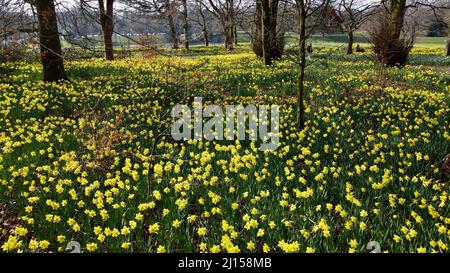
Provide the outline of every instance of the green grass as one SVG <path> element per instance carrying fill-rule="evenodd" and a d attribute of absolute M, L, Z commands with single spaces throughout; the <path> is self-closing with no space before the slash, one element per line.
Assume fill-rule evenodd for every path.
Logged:
<path fill-rule="evenodd" d="M 313 45 L 324 46 L 341 46 L 348 43 L 346 34 L 313 34 L 310 38 L 308 42 L 313 43 Z M 418 36 L 415 41 L 416 45 L 431 46 L 445 46 L 446 42 L 448 38 L 444 37 L 430 37 Z M 354 44 L 360 44 L 363 46 L 368 46 L 370 37 L 368 33 L 364 32 L 356 32 L 354 35 Z M 125 37 L 119 36 L 115 36 L 113 39 L 113 43 L 118 47 L 123 46 L 125 47 L 137 45 L 133 41 Z M 239 44 L 250 44 L 250 38 L 248 34 L 243 32 L 238 32 L 238 40 Z M 297 42 L 297 34 L 289 32 L 290 33 L 286 33 L 286 44 L 292 44 Z M 164 42 L 164 37 L 156 37 L 156 43 L 164 48 L 171 48 L 170 44 Z M 99 49 L 101 46 L 101 36 L 99 36 L 91 39 L 96 42 Z M 197 42 L 197 43 L 192 44 L 192 47 L 201 46 L 202 44 Z M 63 40 L 63 46 L 70 46 L 67 42 Z M 211 43 L 211 45 L 220 45 L 220 43 Z M 140 37 L 131 37 L 131 39 L 137 39 Z"/>

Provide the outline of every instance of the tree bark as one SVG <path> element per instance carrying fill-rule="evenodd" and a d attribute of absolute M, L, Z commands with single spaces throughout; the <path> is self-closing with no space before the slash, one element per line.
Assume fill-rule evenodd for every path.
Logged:
<path fill-rule="evenodd" d="M 262 15 L 261 13 L 262 23 L 262 39 L 263 55 L 264 65 L 271 65 L 273 61 L 278 55 L 277 27 L 277 23 L 278 7 L 279 0 L 261 0 L 261 7 Z"/>
<path fill-rule="evenodd" d="M 172 15 L 168 15 L 167 17 L 169 25 L 170 33 L 172 44 L 172 48 L 174 49 L 178 49 L 179 47 L 179 43 L 177 34 L 176 29 L 174 22 L 173 17 Z"/>
<path fill-rule="evenodd" d="M 234 45 L 237 45 L 237 41 L 236 22 L 234 6 L 234 0 L 227 0 L 229 5 L 229 14 L 227 20 L 228 22 L 229 20 L 230 33 L 230 37 L 232 45 L 232 48 L 234 48 Z"/>
<path fill-rule="evenodd" d="M 209 0 L 209 3 L 213 11 L 213 15 L 218 19 L 223 29 L 224 33 L 224 42 L 226 50 L 232 50 L 234 47 L 234 35 L 233 31 L 235 23 L 234 12 L 234 0 L 225 0 L 225 4 L 219 7 L 215 4 L 213 0 Z"/>
<path fill-rule="evenodd" d="M 234 48 L 235 38 L 234 25 L 232 21 L 230 22 L 229 31 L 229 38 L 232 44 L 232 48 Z"/>
<path fill-rule="evenodd" d="M 223 23 L 224 33 L 224 37 L 225 49 L 228 50 L 233 50 L 234 48 L 233 29 L 231 22 L 225 22 Z"/>
<path fill-rule="evenodd" d="M 387 31 L 389 31 L 388 40 L 388 47 L 385 53 L 386 53 L 385 61 L 387 66 L 396 66 L 400 67 L 406 64 L 409 53 L 409 46 L 406 41 L 402 40 L 401 36 L 404 23 L 404 19 L 406 11 L 406 0 L 389 0 L 389 8 L 388 27 Z"/>
<path fill-rule="evenodd" d="M 256 10 L 255 23 L 254 21 L 255 26 L 255 30 L 253 34 L 252 40 L 252 44 L 253 50 L 256 55 L 261 58 L 263 57 L 262 38 L 262 1 L 258 0 L 256 2 Z"/>
<path fill-rule="evenodd" d="M 184 39 L 184 46 L 186 50 L 189 50 L 189 38 L 190 40 L 189 33 L 188 14 L 187 4 L 187 0 L 182 0 L 183 12 L 182 11 L 183 21 Z"/>
<path fill-rule="evenodd" d="M 98 0 L 100 16 L 100 22 L 102 30 L 105 53 L 105 59 L 109 61 L 114 59 L 113 48 L 113 44 L 112 37 L 114 29 L 113 14 L 113 8 L 114 0 L 106 0 L 106 8 L 103 0 Z"/>
<path fill-rule="evenodd" d="M 209 45 L 209 40 L 207 26 L 206 19 L 202 9 L 202 7 L 200 4 L 199 12 L 201 19 L 201 24 L 202 32 L 204 40 L 204 43 L 207 48 Z"/>
<path fill-rule="evenodd" d="M 43 67 L 44 81 L 47 82 L 55 82 L 61 80 L 67 80 L 67 76 L 66 76 L 63 62 L 61 44 L 59 36 L 54 0 L 36 0 L 36 6 L 38 19 L 41 62 Z"/>
<path fill-rule="evenodd" d="M 304 90 L 304 82 L 306 62 L 305 54 L 306 44 L 306 15 L 305 4 L 304 0 L 297 0 L 298 18 L 299 43 L 299 57 L 298 61 L 299 63 L 297 79 L 297 87 L 298 91 L 297 102 L 298 107 L 297 116 L 297 123 L 299 130 L 304 129 L 305 125 L 305 119 Z"/>
<path fill-rule="evenodd" d="M 172 46 L 173 49 L 178 49 L 179 47 L 179 42 L 177 33 L 173 17 L 173 11 L 174 13 L 172 2 L 171 4 L 170 0 L 165 0 L 166 10 L 166 16 L 168 21 Z"/>
<path fill-rule="evenodd" d="M 208 32 L 206 28 L 207 27 L 203 27 L 202 31 L 204 39 L 204 43 L 207 48 L 209 45 L 209 41 Z"/>
<path fill-rule="evenodd" d="M 450 56 L 450 35 L 447 41 L 446 49 L 445 56 Z"/>
<path fill-rule="evenodd" d="M 347 34 L 348 38 L 348 42 L 347 53 L 349 55 L 353 54 L 353 46 L 354 38 L 353 33 L 354 32 L 350 31 Z"/>
<path fill-rule="evenodd" d="M 406 0 L 390 0 L 390 6 L 389 13 L 390 11 L 389 25 L 390 31 L 392 34 L 391 38 L 392 37 L 397 40 L 400 39 L 401 32 L 403 27 L 405 13 L 406 11 Z"/>

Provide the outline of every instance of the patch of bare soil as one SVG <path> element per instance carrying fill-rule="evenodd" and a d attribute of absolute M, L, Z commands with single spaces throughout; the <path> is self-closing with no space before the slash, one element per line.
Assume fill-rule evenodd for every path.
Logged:
<path fill-rule="evenodd" d="M 11 232 L 18 224 L 18 216 L 12 211 L 7 208 L 4 204 L 0 203 L 0 245 L 7 239 Z"/>
<path fill-rule="evenodd" d="M 437 72 L 446 73 L 450 73 L 450 67 L 448 66 L 433 66 L 433 67 Z"/>

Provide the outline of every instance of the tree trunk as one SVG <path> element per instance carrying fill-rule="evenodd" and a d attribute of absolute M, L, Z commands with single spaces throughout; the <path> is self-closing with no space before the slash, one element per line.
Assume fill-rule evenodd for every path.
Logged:
<path fill-rule="evenodd" d="M 401 36 L 404 23 L 404 19 L 406 11 L 406 0 L 390 0 L 388 23 L 388 47 L 386 53 L 385 62 L 387 66 L 398 66 L 400 67 L 406 64 L 410 49 L 410 45 L 406 41 L 402 40 Z"/>
<path fill-rule="evenodd" d="M 179 47 L 179 43 L 177 34 L 174 22 L 173 17 L 172 15 L 168 15 L 167 17 L 169 25 L 170 33 L 172 44 L 172 48 L 174 49 L 178 49 Z"/>
<path fill-rule="evenodd" d="M 234 43 L 237 47 L 238 43 L 237 28 L 237 27 L 235 24 L 233 32 L 234 34 Z"/>
<path fill-rule="evenodd" d="M 404 24 L 404 19 L 407 7 L 406 6 L 406 0 L 384 0 L 388 9 L 382 15 L 383 17 L 378 18 L 378 24 L 376 24 L 371 35 L 372 37 L 373 49 L 380 63 L 390 67 L 403 67 L 407 62 L 410 51 L 411 50 L 414 37 L 412 35 L 409 40 L 402 36 L 402 32 Z"/>
<path fill-rule="evenodd" d="M 166 10 L 166 16 L 168 21 L 172 46 L 173 49 L 178 49 L 179 47 L 179 42 L 177 33 L 173 17 L 173 11 L 174 13 L 173 6 L 170 1 L 171 0 L 165 0 Z"/>
<path fill-rule="evenodd" d="M 207 31 L 206 27 L 203 27 L 202 31 L 204 39 L 204 43 L 207 48 L 209 45 L 208 31 Z"/>
<path fill-rule="evenodd" d="M 389 24 L 390 31 L 392 34 L 391 38 L 392 37 L 397 40 L 399 40 L 403 26 L 405 13 L 406 11 L 406 0 L 390 0 L 390 6 L 389 13 L 390 11 Z"/>
<path fill-rule="evenodd" d="M 98 0 L 100 15 L 100 23 L 102 28 L 103 38 L 105 53 L 105 59 L 109 61 L 114 59 L 113 48 L 113 44 L 112 37 L 114 28 L 113 15 L 113 8 L 114 0 L 106 0 L 106 8 L 104 4 L 104 0 Z"/>
<path fill-rule="evenodd" d="M 229 8 L 229 12 L 228 14 L 229 18 L 226 20 L 229 21 L 230 26 L 230 35 L 232 46 L 233 49 L 235 44 L 236 46 L 237 44 L 237 35 L 236 22 L 234 4 L 234 0 L 227 0 Z"/>
<path fill-rule="evenodd" d="M 353 54 L 353 46 L 354 38 L 353 33 L 354 32 L 350 31 L 347 33 L 348 39 L 347 55 L 348 54 L 350 55 Z"/>
<path fill-rule="evenodd" d="M 62 55 L 61 42 L 60 42 L 56 15 L 54 1 L 52 0 L 37 0 L 36 5 L 39 27 L 39 36 L 41 60 L 43 68 L 44 80 L 46 82 L 53 82 L 67 79 L 64 68 Z"/>
<path fill-rule="evenodd" d="M 199 12 L 201 19 L 201 24 L 202 32 L 204 40 L 204 43 L 207 48 L 209 45 L 209 40 L 207 26 L 206 19 L 202 9 L 202 7 L 200 4 Z"/>
<path fill-rule="evenodd" d="M 252 48 L 254 52 L 257 56 L 261 58 L 263 57 L 262 38 L 262 1 L 258 0 L 256 2 L 256 13 L 255 20 L 254 25 L 255 23 L 255 29 L 252 36 Z"/>
<path fill-rule="evenodd" d="M 182 11 L 183 19 L 183 20 L 184 40 L 184 46 L 186 50 L 189 50 L 189 38 L 190 40 L 189 33 L 188 14 L 187 4 L 187 0 L 182 0 L 183 12 Z"/>
<path fill-rule="evenodd" d="M 278 46 L 277 45 L 277 22 L 278 6 L 279 0 L 261 0 L 262 16 L 261 14 L 262 22 L 262 39 L 263 55 L 264 65 L 271 65 L 273 60 L 277 57 Z"/>
<path fill-rule="evenodd" d="M 224 22 L 223 24 L 224 32 L 224 37 L 225 49 L 228 50 L 233 50 L 234 46 L 233 33 L 233 29 L 232 24 L 228 22 Z"/>
<path fill-rule="evenodd" d="M 305 119 L 304 114 L 305 116 L 304 93 L 304 83 L 306 60 L 305 56 L 306 54 L 305 50 L 306 48 L 306 15 L 305 4 L 304 0 L 297 0 L 298 18 L 299 43 L 299 63 L 297 81 L 297 87 L 298 91 L 297 102 L 298 106 L 297 117 L 297 125 L 300 130 L 304 129 L 305 125 Z"/>
<path fill-rule="evenodd" d="M 235 39 L 234 24 L 232 23 L 230 23 L 229 30 L 230 34 L 230 38 L 232 45 L 233 48 L 234 46 Z"/>
<path fill-rule="evenodd" d="M 445 56 L 450 56 L 450 36 L 447 41 L 446 52 L 445 51 Z"/>
<path fill-rule="evenodd" d="M 8 35 L 5 33 L 4 32 L 2 44 L 3 50 L 7 50 L 6 49 L 8 45 Z"/>

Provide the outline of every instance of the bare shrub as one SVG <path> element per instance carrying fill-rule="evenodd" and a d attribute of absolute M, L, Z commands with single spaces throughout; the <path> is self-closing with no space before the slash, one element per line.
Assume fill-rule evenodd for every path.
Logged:
<path fill-rule="evenodd" d="M 26 60 L 33 60 L 38 58 L 37 52 L 33 52 L 33 47 L 29 46 L 36 42 L 31 38 L 18 38 L 10 37 L 6 40 L 2 41 L 2 46 L 0 49 L 0 61 L 5 62 L 10 62 Z"/>
<path fill-rule="evenodd" d="M 277 34 L 276 44 L 272 47 L 271 52 L 272 56 L 276 59 L 280 59 L 282 56 L 284 49 L 285 45 L 285 41 L 284 34 L 280 30 Z M 252 35 L 251 39 L 252 43 L 252 49 L 255 54 L 262 59 L 263 55 L 263 49 L 261 33 L 257 32 L 256 32 Z"/>
<path fill-rule="evenodd" d="M 143 35 L 138 37 L 135 41 L 140 47 L 139 50 L 145 58 L 150 58 L 155 56 L 158 55 L 158 51 L 156 38 L 154 36 L 150 35 Z"/>
<path fill-rule="evenodd" d="M 400 67 L 405 65 L 407 61 L 408 56 L 413 46 L 414 39 L 414 35 L 409 35 L 412 37 L 406 38 L 404 34 L 403 37 L 397 38 L 394 33 L 390 31 L 390 27 L 386 17 L 380 17 L 377 23 L 375 23 L 373 28 L 370 32 L 370 40 L 373 46 L 374 52 L 379 63 L 388 66 L 393 67 L 395 66 Z"/>
<path fill-rule="evenodd" d="M 63 57 L 64 55 L 64 60 L 81 60 L 95 58 L 99 58 L 103 57 L 104 53 L 100 51 L 90 50 L 92 49 L 82 47 L 74 46 L 70 46 L 72 47 L 67 47 L 62 49 Z"/>

